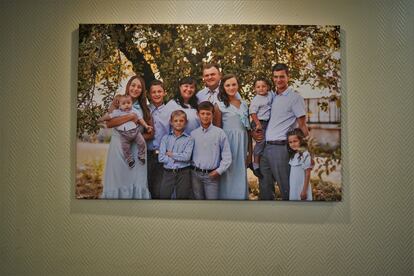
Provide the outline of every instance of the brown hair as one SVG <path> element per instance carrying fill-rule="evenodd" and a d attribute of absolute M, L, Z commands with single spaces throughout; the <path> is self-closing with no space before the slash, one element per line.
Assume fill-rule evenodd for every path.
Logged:
<path fill-rule="evenodd" d="M 202 73 L 204 73 L 204 70 L 209 69 L 214 67 L 215 68 L 219 71 L 220 74 L 220 68 L 218 64 L 214 63 L 207 63 L 205 64 L 204 64 L 202 69 Z"/>
<path fill-rule="evenodd" d="M 230 79 L 235 78 L 239 87 L 240 87 L 239 81 L 238 81 L 237 77 L 233 74 L 226 74 L 222 79 L 219 86 L 219 92 L 217 96 L 219 101 L 223 102 L 227 108 L 230 104 L 229 99 L 227 93 L 225 92 L 224 85 L 226 81 Z"/>
<path fill-rule="evenodd" d="M 146 91 L 145 86 L 145 81 L 141 76 L 135 75 L 134 74 L 129 80 L 126 86 L 125 94 L 129 96 L 129 89 L 133 80 L 137 79 L 139 80 L 141 84 L 142 90 L 141 94 L 138 97 L 138 99 L 133 99 L 133 101 L 138 101 L 139 104 L 143 112 L 143 117 L 146 123 L 147 123 L 151 122 L 151 118 L 150 111 L 147 105 Z"/>
<path fill-rule="evenodd" d="M 184 116 L 186 121 L 187 121 L 187 117 L 186 113 L 182 110 L 176 110 L 172 112 L 170 117 L 170 121 L 172 121 L 174 117 L 183 116 Z"/>
<path fill-rule="evenodd" d="M 213 113 L 214 113 L 214 105 L 209 101 L 204 101 L 199 104 L 198 103 L 197 110 L 199 113 L 201 110 L 205 110 L 210 111 Z"/>

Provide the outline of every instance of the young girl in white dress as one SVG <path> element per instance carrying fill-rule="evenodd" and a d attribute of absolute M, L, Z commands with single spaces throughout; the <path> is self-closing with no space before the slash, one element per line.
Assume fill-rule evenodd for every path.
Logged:
<path fill-rule="evenodd" d="M 305 200 L 312 201 L 312 191 L 310 183 L 310 176 L 312 168 L 312 158 L 310 154 L 307 149 L 307 144 L 304 138 L 303 132 L 298 128 L 295 129 L 287 133 L 288 143 L 288 150 L 290 159 L 289 163 L 291 167 L 290 172 L 290 176 L 289 181 L 290 185 L 289 200 Z"/>

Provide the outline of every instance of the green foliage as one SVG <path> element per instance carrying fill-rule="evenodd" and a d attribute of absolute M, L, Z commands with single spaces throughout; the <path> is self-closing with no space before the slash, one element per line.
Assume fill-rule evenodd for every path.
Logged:
<path fill-rule="evenodd" d="M 107 34 L 110 29 L 110 25 L 81 25 L 79 32 L 79 48 L 78 71 L 77 115 L 77 133 L 79 138 L 84 134 L 89 134 L 96 133 L 99 129 L 98 120 L 105 112 L 109 106 L 122 79 L 125 75 L 125 65 L 122 61 L 120 52 Z M 98 97 L 102 101 L 97 101 Z"/>
<path fill-rule="evenodd" d="M 338 95 L 340 84 L 339 34 L 339 26 L 248 25 L 186 25 L 156 24 L 148 25 L 128 24 L 126 25 L 81 25 L 79 32 L 78 116 L 78 136 L 85 132 L 92 133 L 97 131 L 96 120 L 107 108 L 112 99 L 126 68 L 123 58 L 131 62 L 133 71 L 143 76 L 147 86 L 154 78 L 164 80 L 169 99 L 177 92 L 179 79 L 185 76 L 192 76 L 198 79 L 201 88 L 202 65 L 208 61 L 220 64 L 224 73 L 236 73 L 241 85 L 241 96 L 249 101 L 253 96 L 251 86 L 255 78 L 262 76 L 270 77 L 271 66 L 278 62 L 287 63 L 291 69 L 291 79 L 319 88 L 328 88 L 332 95 Z M 96 91 L 103 95 L 103 105 L 98 104 L 94 99 Z"/>
<path fill-rule="evenodd" d="M 308 149 L 314 158 L 313 159 L 315 162 L 314 166 L 314 170 L 318 177 L 321 181 L 324 174 L 327 176 L 331 173 L 336 170 L 341 163 L 341 151 L 340 147 L 331 150 L 328 144 L 325 148 L 317 143 L 313 137 L 308 142 Z"/>
<path fill-rule="evenodd" d="M 313 194 L 313 200 L 318 201 L 341 201 L 342 197 L 342 190 L 340 186 L 336 184 L 329 181 L 323 181 L 320 179 L 311 179 L 310 182 L 312 186 Z"/>
<path fill-rule="evenodd" d="M 103 160 L 96 160 L 87 162 L 77 168 L 76 183 L 76 198 L 81 199 L 97 199 L 101 194 L 103 189 L 102 178 L 103 171 L 104 167 L 104 163 Z"/>

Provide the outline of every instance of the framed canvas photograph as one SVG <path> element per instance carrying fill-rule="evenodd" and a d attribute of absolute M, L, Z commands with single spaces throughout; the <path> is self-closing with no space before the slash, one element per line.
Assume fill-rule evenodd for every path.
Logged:
<path fill-rule="evenodd" d="M 79 28 L 77 110 L 76 199 L 218 200 L 279 200 L 302 201 L 342 201 L 341 163 L 341 71 L 340 27 L 335 25 L 234 25 L 212 24 L 81 24 Z"/>

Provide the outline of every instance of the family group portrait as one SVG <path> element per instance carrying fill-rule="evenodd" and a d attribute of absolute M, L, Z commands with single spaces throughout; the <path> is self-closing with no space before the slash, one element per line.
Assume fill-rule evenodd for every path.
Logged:
<path fill-rule="evenodd" d="M 234 25 L 212 24 L 80 24 L 79 29 L 77 97 L 76 198 L 81 199 L 222 200 L 342 201 L 341 162 L 341 72 L 340 27 L 335 25 Z"/>

